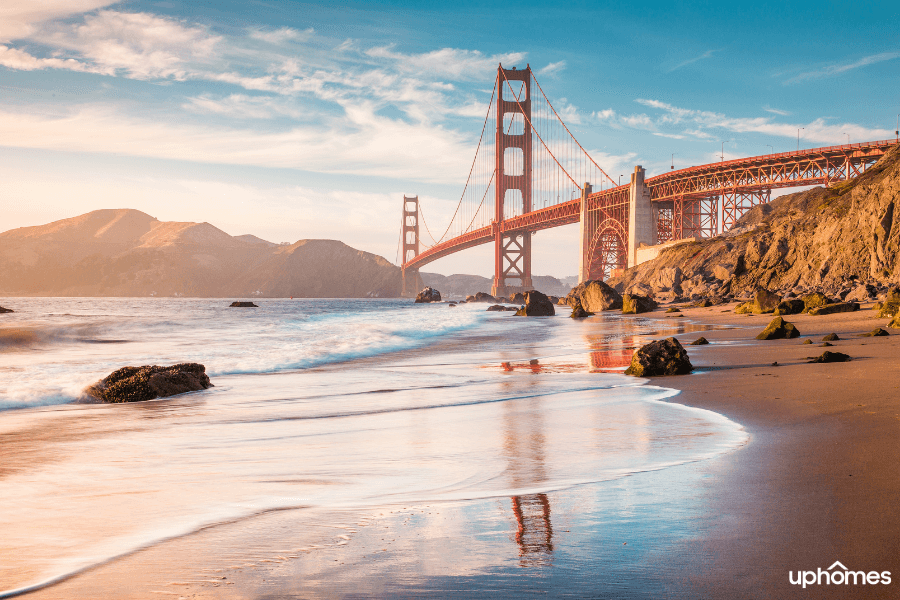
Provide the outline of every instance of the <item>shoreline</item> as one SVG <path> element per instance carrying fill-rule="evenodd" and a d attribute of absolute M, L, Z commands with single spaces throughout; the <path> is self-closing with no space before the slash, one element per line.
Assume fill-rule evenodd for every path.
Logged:
<path fill-rule="evenodd" d="M 585 532 L 594 514 L 584 512 L 572 499 L 628 491 L 633 484 L 644 491 L 644 504 L 670 504 L 684 498 L 707 509 L 676 524 L 697 531 L 675 535 L 647 550 L 653 557 L 633 564 L 641 568 L 618 597 L 642 597 L 640 585 L 673 598 L 730 598 L 813 597 L 836 590 L 801 589 L 788 583 L 788 571 L 825 569 L 837 559 L 853 570 L 896 571 L 898 518 L 890 513 L 900 485 L 892 480 L 898 453 L 891 445 L 900 431 L 899 402 L 890 396 L 900 382 L 898 366 L 889 359 L 899 349 L 898 337 L 860 338 L 854 335 L 884 324 L 869 311 L 816 317 L 796 315 L 787 318 L 801 330 L 801 338 L 763 342 L 753 339 L 771 320 L 771 315 L 739 316 L 721 306 L 682 309 L 685 318 L 664 318 L 660 311 L 623 318 L 647 320 L 631 338 L 605 342 L 607 347 L 674 335 L 686 344 L 703 334 L 712 344 L 687 348 L 697 372 L 692 376 L 651 377 L 646 384 L 680 391 L 660 401 L 713 412 L 742 426 L 751 438 L 743 445 L 711 459 L 672 468 L 668 478 L 681 477 L 680 492 L 656 485 L 667 477 L 641 476 L 533 495 L 547 500 L 546 522 L 558 547 L 537 560 L 551 564 L 565 555 L 568 530 Z M 316 597 L 339 591 L 353 595 L 353 586 L 378 580 L 370 563 L 381 544 L 372 534 L 384 525 L 396 532 L 397 550 L 374 562 L 388 578 L 385 562 L 413 569 L 419 552 L 433 553 L 436 565 L 442 558 L 432 545 L 415 546 L 427 526 L 402 527 L 417 514 L 450 514 L 486 528 L 484 507 L 495 504 L 510 514 L 509 497 L 385 508 L 337 512 L 324 526 L 301 511 L 254 518 L 250 523 L 217 526 L 95 568 L 97 576 L 77 577 L 37 592 L 38 597 L 90 597 L 100 591 L 120 597 L 143 597 L 128 574 L 136 567 L 152 579 L 172 577 L 168 590 L 182 588 L 186 597 L 247 597 L 286 592 L 285 583 L 275 584 L 280 570 L 290 569 L 315 575 L 319 583 L 301 592 Z M 279 532 L 287 523 L 306 533 L 321 528 L 308 556 L 282 563 L 277 553 L 236 574 L 232 568 L 216 571 L 229 582 L 196 579 L 217 562 L 215 541 L 240 539 L 261 550 L 271 539 L 260 531 Z M 820 338 L 833 331 L 843 337 L 830 350 L 847 352 L 856 359 L 850 363 L 806 364 L 806 357 L 821 355 Z M 569 574 L 580 581 L 617 550 L 588 548 L 580 571 Z M 835 597 L 884 597 L 888 586 L 860 586 Z M 637 524 L 621 533 L 633 547 L 658 525 Z M 435 356 L 464 353 L 466 341 L 454 339 L 431 349 Z M 350 523 L 346 541 L 330 542 L 328 530 L 345 517 Z M 428 597 L 454 588 L 458 597 L 477 597 L 478 587 L 425 588 Z M 464 575 L 441 580 L 449 586 L 485 584 Z M 580 354 L 592 354 L 591 323 L 587 321 Z M 414 350 L 405 350 L 411 368 L 430 362 Z M 851 395 L 832 383 L 837 377 L 853 382 Z M 395 594 L 398 585 L 387 578 L 379 596 Z M 349 363 L 375 365 L 377 358 L 361 358 Z M 528 351 L 526 344 L 511 351 L 525 359 Z M 465 545 L 466 536 L 454 533 L 453 544 Z M 548 579 L 564 586 L 567 580 L 558 573 Z M 869 394 L 875 401 L 859 402 L 859 394 Z M 391 520 L 395 509 L 408 521 Z M 580 327 L 566 317 L 563 327 Z M 550 595 L 563 595 L 561 589 L 550 587 Z M 880 387 L 870 372 L 881 374 Z M 494 590 L 511 594 L 516 587 Z M 470 343 L 482 336 L 473 333 Z M 809 337 L 817 343 L 802 344 Z"/>
<path fill-rule="evenodd" d="M 703 491 L 720 520 L 706 539 L 682 548 L 687 552 L 703 551 L 715 557 L 693 573 L 686 586 L 706 598 L 838 597 L 881 598 L 891 594 L 890 586 L 878 585 L 800 587 L 789 583 L 789 572 L 825 570 L 838 560 L 850 570 L 885 571 L 900 575 L 900 519 L 894 502 L 900 497 L 900 445 L 896 444 L 900 433 L 900 338 L 893 329 L 888 337 L 858 337 L 885 323 L 870 310 L 823 316 L 792 315 L 785 318 L 802 332 L 799 338 L 757 342 L 754 336 L 768 324 L 773 315 L 748 316 L 722 313 L 723 305 L 706 308 L 682 309 L 687 318 L 710 324 L 738 325 L 742 329 L 715 329 L 705 334 L 711 345 L 687 347 L 697 373 L 692 377 L 654 377 L 651 382 L 681 391 L 672 401 L 711 410 L 744 425 L 752 440 L 741 450 L 718 458 L 712 470 L 717 479 Z M 829 350 L 847 353 L 854 359 L 848 363 L 807 364 L 807 358 L 822 354 L 821 338 L 832 331 L 841 337 Z M 681 334 L 683 344 L 695 338 Z"/>

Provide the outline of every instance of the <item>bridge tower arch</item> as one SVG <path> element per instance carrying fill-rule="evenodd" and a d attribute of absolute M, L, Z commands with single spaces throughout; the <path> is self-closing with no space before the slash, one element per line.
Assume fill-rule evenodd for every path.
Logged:
<path fill-rule="evenodd" d="M 493 224 L 495 271 L 492 286 L 492 295 L 504 296 L 514 291 L 524 291 L 532 288 L 531 253 L 531 231 L 507 233 L 503 229 L 503 222 L 508 211 L 515 215 L 524 215 L 532 210 L 531 72 L 529 65 L 524 70 L 506 69 L 499 65 L 497 75 L 498 98 L 496 106 L 495 171 L 495 210 Z M 510 121 L 507 127 L 507 115 Z"/>

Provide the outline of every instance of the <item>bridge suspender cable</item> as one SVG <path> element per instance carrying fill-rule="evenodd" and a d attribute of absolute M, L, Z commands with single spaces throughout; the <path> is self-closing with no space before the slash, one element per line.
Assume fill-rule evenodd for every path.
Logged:
<path fill-rule="evenodd" d="M 577 139 L 568 129 L 564 121 L 560 117 L 550 101 L 549 100 L 543 90 L 536 78 L 535 79 L 532 73 L 532 78 L 538 87 L 547 103 L 550 107 L 556 117 L 563 126 L 568 134 L 584 154 L 605 177 L 613 184 L 615 184 L 615 182 L 593 159 L 580 144 Z"/>
<path fill-rule="evenodd" d="M 559 167 L 579 190 L 583 189 L 572 177 L 557 159 L 533 125 L 531 121 L 525 114 L 525 112 L 509 81 L 503 73 L 503 77 L 513 97 L 516 97 L 516 102 L 524 118 L 528 123 L 532 130 L 550 155 Z"/>

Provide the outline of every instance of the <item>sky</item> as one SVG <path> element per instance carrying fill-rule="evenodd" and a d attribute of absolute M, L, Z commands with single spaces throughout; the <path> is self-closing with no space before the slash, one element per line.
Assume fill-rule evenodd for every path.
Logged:
<path fill-rule="evenodd" d="M 460 199 L 483 124 L 497 68 L 528 65 L 578 141 L 614 179 L 642 164 L 650 176 L 674 168 L 806 147 L 894 138 L 900 106 L 900 2 L 611 3 L 590 2 L 352 2 L 224 1 L 0 0 L 0 231 L 50 222 L 103 208 L 134 208 L 165 221 L 207 221 L 232 235 L 253 234 L 277 243 L 312 238 L 336 239 L 396 262 L 402 196 L 418 195 L 431 229 L 442 230 Z M 538 232 L 533 240 L 533 273 L 561 277 L 578 273 L 578 225 Z M 492 275 L 491 247 L 482 246 L 432 262 L 426 271 Z"/>

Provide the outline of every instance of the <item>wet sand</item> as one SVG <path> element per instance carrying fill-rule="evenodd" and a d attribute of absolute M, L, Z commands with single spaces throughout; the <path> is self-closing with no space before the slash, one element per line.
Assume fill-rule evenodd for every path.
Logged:
<path fill-rule="evenodd" d="M 744 425 L 752 437 L 746 448 L 713 461 L 709 483 L 703 490 L 718 521 L 704 539 L 684 546 L 683 552 L 701 552 L 712 559 L 697 568 L 685 582 L 703 598 L 900 598 L 900 511 L 896 510 L 900 496 L 900 330 L 888 329 L 890 337 L 858 337 L 886 323 L 865 306 L 859 312 L 816 317 L 796 315 L 785 318 L 796 325 L 803 336 L 790 340 L 758 341 L 752 338 L 771 320 L 771 316 L 747 316 L 721 312 L 723 307 L 684 310 L 687 318 L 709 324 L 736 324 L 747 329 L 711 331 L 705 334 L 711 345 L 688 347 L 692 362 L 701 372 L 695 376 L 657 379 L 653 382 L 683 391 L 675 401 L 716 411 Z M 827 569 L 837 560 L 851 570 L 892 572 L 892 585 L 811 586 L 805 589 L 789 583 L 788 571 Z M 807 357 L 819 356 L 825 349 L 849 354 L 854 360 L 846 363 L 807 364 Z M 821 348 L 822 337 L 833 332 L 842 337 L 830 348 Z M 683 335 L 681 341 L 692 341 L 696 336 Z"/>
<path fill-rule="evenodd" d="M 610 483 L 515 497 L 463 502 L 382 507 L 374 511 L 316 512 L 290 511 L 271 513 L 241 524 L 219 526 L 118 560 L 35 594 L 34 598 L 144 597 L 227 598 L 406 597 L 582 597 L 593 586 L 601 598 L 892 598 L 900 575 L 900 517 L 895 508 L 900 495 L 900 330 L 885 338 L 857 337 L 885 323 L 869 310 L 823 317 L 790 316 L 803 336 L 793 340 L 758 341 L 754 338 L 772 316 L 743 316 L 715 307 L 685 310 L 683 319 L 652 313 L 663 324 L 690 330 L 677 336 L 684 344 L 703 334 L 712 344 L 687 347 L 698 372 L 690 376 L 651 379 L 651 384 L 682 391 L 670 401 L 715 411 L 743 425 L 751 436 L 745 447 L 714 459 L 668 469 L 660 477 L 644 474 Z M 798 587 L 789 584 L 788 571 L 826 569 L 837 560 L 852 570 L 892 571 L 892 585 Z M 832 331 L 842 337 L 829 350 L 850 354 L 850 363 L 808 364 L 807 359 L 822 353 L 821 338 Z M 621 524 L 599 521 L 598 497 L 620 504 Z M 627 356 L 624 346 L 594 358 L 590 362 Z"/>

